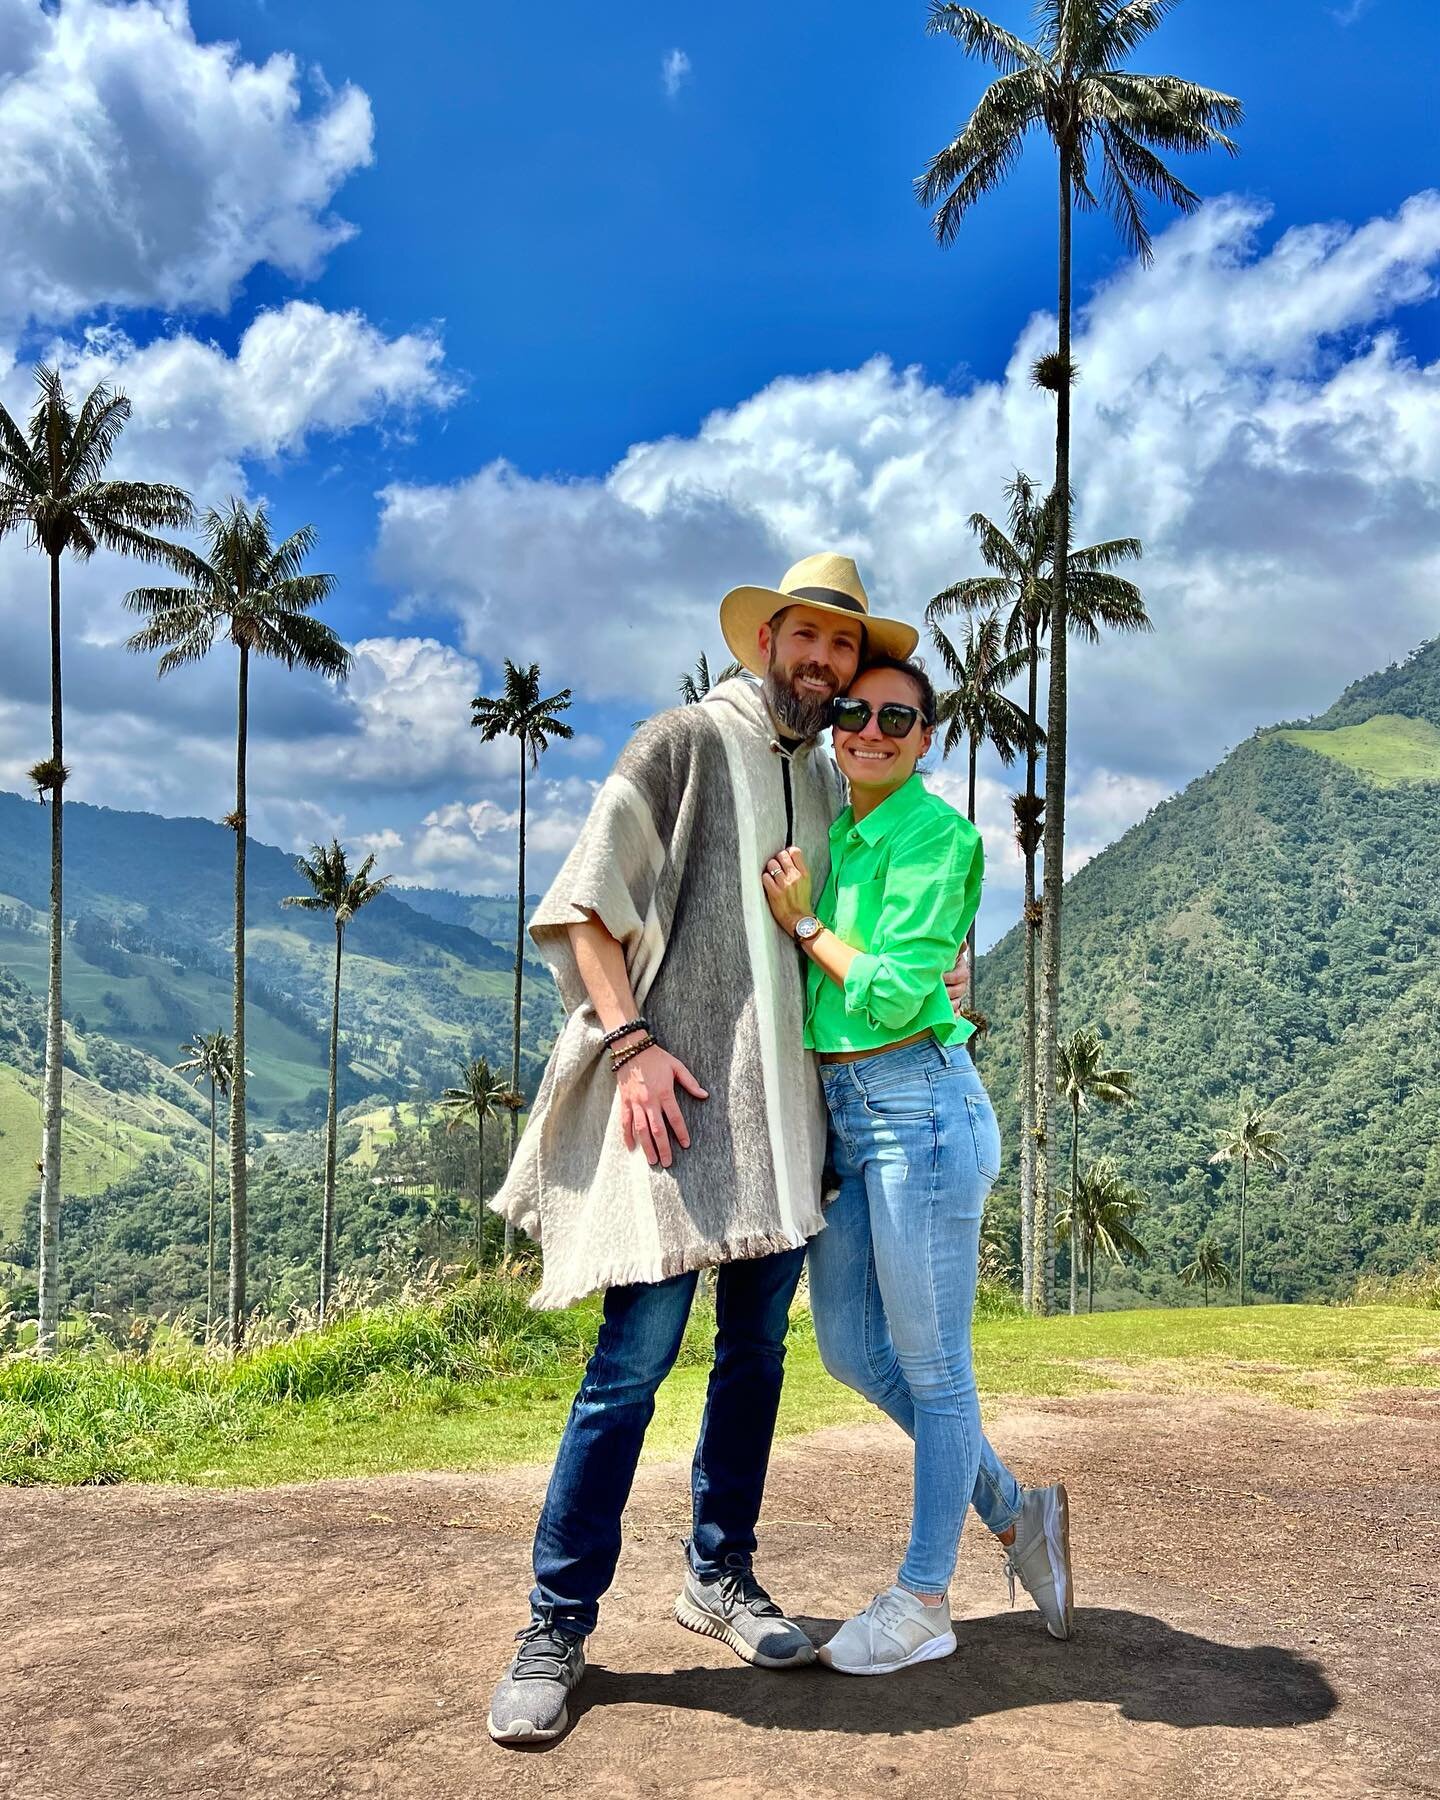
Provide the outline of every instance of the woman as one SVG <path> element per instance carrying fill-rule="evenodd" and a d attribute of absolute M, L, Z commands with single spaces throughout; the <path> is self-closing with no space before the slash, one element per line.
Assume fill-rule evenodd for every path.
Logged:
<path fill-rule="evenodd" d="M 830 877 L 814 912 L 805 858 L 792 847 L 769 861 L 762 877 L 772 914 L 809 957 L 806 1044 L 819 1054 L 839 1191 L 809 1252 L 811 1302 L 822 1359 L 832 1375 L 868 1396 L 914 1439 L 914 1509 L 908 1549 L 895 1581 L 820 1650 L 821 1661 L 846 1674 L 881 1674 L 946 1655 L 956 1648 L 947 1595 L 968 1503 L 1005 1546 L 1010 1573 L 1034 1596 L 1054 1637 L 1069 1637 L 1072 1623 L 1067 1501 L 1064 1486 L 1025 1491 L 982 1437 L 970 1342 L 984 1200 L 1000 1168 L 1000 1141 L 993 1110 L 964 1044 L 974 1027 L 954 1015 L 943 984 L 978 910 L 983 866 L 982 840 L 971 823 L 923 785 L 915 767 L 930 745 L 935 717 L 934 689 L 919 663 L 880 657 L 833 706 L 833 743 L 852 801 L 832 827 Z"/>

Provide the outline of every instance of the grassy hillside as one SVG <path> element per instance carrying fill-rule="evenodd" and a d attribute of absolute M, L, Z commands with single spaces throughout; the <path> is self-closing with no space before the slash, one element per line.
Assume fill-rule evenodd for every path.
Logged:
<path fill-rule="evenodd" d="M 1150 1202 L 1144 1235 L 1154 1251 L 1151 1270 L 1122 1278 L 1121 1297 L 1177 1296 L 1174 1272 L 1203 1231 L 1214 1230 L 1234 1261 L 1235 1179 L 1205 1164 L 1217 1131 L 1248 1090 L 1284 1122 L 1289 1170 L 1253 1181 L 1253 1272 L 1258 1292 L 1287 1300 L 1343 1292 L 1360 1268 L 1382 1273 L 1411 1265 L 1440 1246 L 1440 1040 L 1433 1025 L 1440 1005 L 1440 771 L 1430 764 L 1440 722 L 1440 645 L 1432 644 L 1406 663 L 1356 684 L 1322 720 L 1258 735 L 1094 859 L 1066 886 L 1064 1030 L 1088 1023 L 1103 1033 L 1109 1060 L 1136 1070 L 1142 1102 L 1124 1117 L 1097 1108 L 1083 1122 L 1086 1151 L 1111 1149 Z M 994 1021 L 981 1066 L 1000 1111 L 1008 1149 L 1001 1209 L 1014 1214 L 1020 936 L 1014 931 L 980 962 L 980 1003 Z M 1068 1149 L 1068 1121 L 1061 1119 L 1057 1150 Z"/>
<path fill-rule="evenodd" d="M 219 825 L 72 804 L 67 810 L 67 923 L 65 993 L 66 1017 L 168 1062 L 191 1031 L 221 1028 L 229 1020 L 232 835 Z M 458 1063 L 477 1053 L 508 1061 L 513 951 L 456 920 L 431 916 L 386 893 L 364 910 L 347 933 L 341 1097 L 348 1102 L 378 1092 L 400 1095 L 453 1082 Z M 251 1095 L 258 1127 L 313 1124 L 323 1106 L 333 928 L 326 919 L 280 905 L 303 886 L 290 855 L 251 841 L 248 872 Z M 44 991 L 48 853 L 42 809 L 16 795 L 0 793 L 0 961 L 38 994 Z M 559 1018 L 552 982 L 544 968 L 532 963 L 526 990 L 524 1084 L 534 1083 Z M 0 1065 L 15 1062 L 0 1036 Z"/>

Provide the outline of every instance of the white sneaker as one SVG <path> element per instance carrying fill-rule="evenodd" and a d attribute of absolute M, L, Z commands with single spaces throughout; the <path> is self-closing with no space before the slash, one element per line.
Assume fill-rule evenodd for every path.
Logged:
<path fill-rule="evenodd" d="M 877 1596 L 865 1610 L 842 1625 L 833 1638 L 817 1652 L 821 1662 L 836 1671 L 854 1675 L 881 1675 L 949 1655 L 957 1648 L 947 1598 L 932 1607 L 900 1586 L 892 1586 Z"/>
<path fill-rule="evenodd" d="M 1017 1578 L 1034 1600 L 1052 1637 L 1064 1640 L 1072 1636 L 1074 1603 L 1072 1566 L 1070 1554 L 1068 1497 L 1063 1483 L 1024 1491 L 1021 1514 L 1015 1519 L 1016 1539 L 1005 1551 L 1012 1607 Z"/>

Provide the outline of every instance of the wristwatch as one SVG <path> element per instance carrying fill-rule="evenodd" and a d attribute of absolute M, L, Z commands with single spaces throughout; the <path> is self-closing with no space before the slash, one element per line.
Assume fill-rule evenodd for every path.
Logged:
<path fill-rule="evenodd" d="M 804 943 L 814 938 L 822 928 L 821 921 L 812 914 L 804 916 L 798 920 L 794 928 L 794 936 L 798 942 Z"/>

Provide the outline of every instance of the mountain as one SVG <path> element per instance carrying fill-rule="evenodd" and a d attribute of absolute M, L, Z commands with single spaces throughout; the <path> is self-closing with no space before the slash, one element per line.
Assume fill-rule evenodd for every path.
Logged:
<path fill-rule="evenodd" d="M 168 1066 L 191 1031 L 229 1027 L 233 840 L 228 828 L 198 819 L 173 819 L 71 803 L 66 808 L 65 1012 L 69 1024 Z M 365 908 L 347 930 L 342 997 L 342 1100 L 437 1090 L 453 1081 L 461 1060 L 479 1053 L 508 1064 L 514 950 L 461 922 L 436 917 L 387 892 Z M 250 1096 L 258 1128 L 313 1124 L 322 1111 L 334 927 L 326 916 L 282 907 L 281 900 L 305 889 L 291 854 L 250 840 L 247 855 Z M 44 992 L 49 835 L 44 808 L 15 794 L 0 793 L 0 964 L 37 996 Z M 525 992 L 523 1082 L 533 1083 L 559 1018 L 553 983 L 543 967 L 531 962 Z M 0 1066 L 20 1067 L 16 1038 L 0 1025 Z M 492 903 L 512 920 L 514 900 Z"/>
<path fill-rule="evenodd" d="M 1086 865 L 1066 886 L 1063 1031 L 1092 1024 L 1106 1040 L 1107 1060 L 1135 1071 L 1142 1099 L 1124 1116 L 1097 1107 L 1082 1118 L 1083 1155 L 1111 1149 L 1146 1198 L 1150 1268 L 1119 1277 L 1120 1295 L 1176 1296 L 1175 1272 L 1205 1230 L 1214 1230 L 1234 1265 L 1236 1176 L 1205 1161 L 1244 1095 L 1275 1107 L 1290 1165 L 1279 1177 L 1252 1173 L 1251 1266 L 1257 1295 L 1291 1299 L 1341 1295 L 1361 1268 L 1390 1273 L 1440 1249 L 1440 639 L 1400 663 L 1352 685 L 1323 716 L 1262 730 Z M 1021 941 L 1017 927 L 980 961 L 978 1002 L 993 1022 L 980 1066 L 1000 1113 L 1008 1154 L 997 1209 L 1014 1227 Z M 1069 1113 L 1056 1117 L 1056 1155 L 1068 1159 Z"/>

